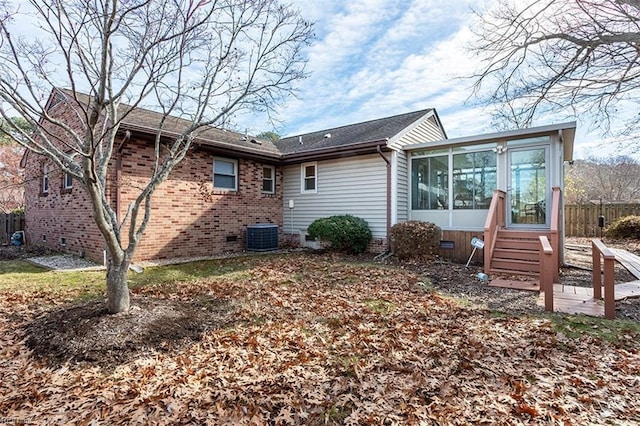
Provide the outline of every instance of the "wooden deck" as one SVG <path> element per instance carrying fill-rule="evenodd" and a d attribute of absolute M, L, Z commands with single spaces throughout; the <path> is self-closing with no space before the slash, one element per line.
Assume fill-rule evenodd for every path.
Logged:
<path fill-rule="evenodd" d="M 587 287 L 578 287 L 559 284 L 554 284 L 554 311 L 572 314 L 582 314 L 599 317 L 604 317 L 604 300 L 595 300 L 593 297 L 593 288 Z M 618 284 L 615 285 L 615 300 L 621 300 L 630 297 L 640 297 L 640 280 L 631 282 Z M 537 302 L 538 306 L 544 306 L 544 292 L 541 292 Z M 604 294 L 604 287 L 601 293 Z"/>
<path fill-rule="evenodd" d="M 554 311 L 572 314 L 582 314 L 600 317 L 604 317 L 604 300 L 594 300 L 593 287 L 580 287 L 558 284 L 554 284 L 554 296 L 553 303 Z M 634 276 L 639 280 L 623 283 L 615 284 L 615 301 L 633 297 L 640 297 L 640 257 L 621 249 L 609 249 L 615 257 L 616 261 L 623 265 Z M 512 280 L 498 277 L 489 282 L 488 286 L 530 291 L 540 291 L 540 283 L 539 279 L 525 280 Z M 539 306 L 544 306 L 544 292 L 541 291 L 537 302 Z M 601 295 L 604 295 L 604 286 L 601 291 Z M 591 253 L 591 248 L 585 248 Z"/>

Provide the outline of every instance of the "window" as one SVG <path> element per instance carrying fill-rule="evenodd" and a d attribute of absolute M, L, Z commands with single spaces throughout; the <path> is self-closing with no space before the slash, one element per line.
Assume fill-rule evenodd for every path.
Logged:
<path fill-rule="evenodd" d="M 301 183 L 302 193 L 313 193 L 317 192 L 317 163 L 313 162 L 314 163 L 305 163 L 301 165 Z"/>
<path fill-rule="evenodd" d="M 67 172 L 66 171 L 63 175 L 63 189 L 71 189 L 73 184 L 73 179 L 72 175 Z"/>
<path fill-rule="evenodd" d="M 448 209 L 449 204 L 448 199 L 448 154 L 424 158 L 412 159 L 412 210 Z"/>
<path fill-rule="evenodd" d="M 454 148 L 452 153 L 432 152 L 429 157 L 419 158 L 413 158 L 411 162 L 412 174 L 412 210 L 480 209 L 489 209 L 493 192 L 497 187 L 497 176 L 496 153 L 491 149 L 479 151 L 470 151 L 481 147 L 470 147 Z"/>
<path fill-rule="evenodd" d="M 475 152 L 458 154 L 453 154 L 453 195 L 454 199 L 453 204 L 453 209 L 488 209 L 492 198 L 493 191 L 497 186 L 496 154 L 492 151 Z"/>
<path fill-rule="evenodd" d="M 42 167 L 42 193 L 48 193 L 49 189 L 49 174 L 48 176 L 49 171 L 49 167 L 47 164 L 43 164 Z"/>
<path fill-rule="evenodd" d="M 271 166 L 263 166 L 262 190 L 264 193 L 268 193 L 273 194 L 275 191 L 275 167 Z"/>
<path fill-rule="evenodd" d="M 236 160 L 225 159 L 221 158 L 215 158 L 213 168 L 214 177 L 213 178 L 213 183 L 214 189 L 221 189 L 235 191 L 237 190 L 237 174 L 238 164 Z"/>

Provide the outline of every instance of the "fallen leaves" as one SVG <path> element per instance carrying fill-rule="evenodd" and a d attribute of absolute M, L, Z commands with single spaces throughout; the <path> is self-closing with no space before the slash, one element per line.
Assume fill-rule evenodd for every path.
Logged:
<path fill-rule="evenodd" d="M 0 414 L 11 418 L 36 418 L 38 423 L 227 424 L 519 424 L 565 424 L 634 423 L 640 418 L 640 355 L 591 338 L 569 339 L 557 335 L 547 320 L 492 316 L 485 310 L 459 306 L 452 300 L 424 290 L 420 276 L 403 270 L 339 262 L 327 257 L 291 255 L 258 262 L 244 273 L 218 276 L 185 285 L 143 287 L 135 291 L 137 297 L 151 297 L 194 303 L 204 297 L 216 297 L 232 308 L 233 321 L 220 328 L 202 330 L 200 337 L 177 350 L 150 350 L 109 370 L 75 361 L 60 369 L 33 360 L 25 346 L 24 325 L 32 320 L 30 315 L 16 316 L 13 299 L 4 299 L 0 305 L 0 332 L 3 344 L 0 350 Z"/>

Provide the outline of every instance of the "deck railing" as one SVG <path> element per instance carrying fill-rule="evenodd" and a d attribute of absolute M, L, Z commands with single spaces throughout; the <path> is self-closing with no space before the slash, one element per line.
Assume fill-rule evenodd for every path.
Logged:
<path fill-rule="evenodd" d="M 506 195 L 504 191 L 495 189 L 493 194 L 487 217 L 484 228 L 484 267 L 485 273 L 489 274 L 491 261 L 499 228 L 505 226 L 505 197 Z"/>
<path fill-rule="evenodd" d="M 610 319 L 615 319 L 615 298 L 614 275 L 614 268 L 615 256 L 598 238 L 592 240 L 593 282 L 593 289 L 594 299 L 598 300 L 602 299 L 602 266 L 604 266 L 604 308 L 605 318 Z"/>
<path fill-rule="evenodd" d="M 554 284 L 556 281 L 554 278 L 554 267 L 555 263 L 554 256 L 554 251 L 547 237 L 543 235 L 539 237 L 540 246 L 539 253 L 540 273 L 539 277 L 540 283 L 540 289 L 544 294 L 545 311 L 553 312 L 553 302 Z"/>

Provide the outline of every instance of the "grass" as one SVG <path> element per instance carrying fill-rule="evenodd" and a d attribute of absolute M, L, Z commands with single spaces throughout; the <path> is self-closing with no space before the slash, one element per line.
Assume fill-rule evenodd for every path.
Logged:
<path fill-rule="evenodd" d="M 105 275 L 104 271 L 70 272 L 56 272 L 45 269 L 24 261 L 13 260 L 11 261 L 0 261 L 0 293 L 5 291 L 24 293 L 38 292 L 67 293 L 75 294 L 78 299 L 101 297 L 104 291 Z"/>
<path fill-rule="evenodd" d="M 618 319 L 614 320 L 609 320 L 581 315 L 560 315 L 556 314 L 550 316 L 555 331 L 569 338 L 579 338 L 585 335 L 595 337 L 622 347 L 638 346 L 635 340 L 640 334 L 640 323 L 634 321 Z"/>
<path fill-rule="evenodd" d="M 72 271 L 68 272 L 52 271 L 20 260 L 0 261 L 0 292 L 16 292 L 20 293 L 39 292 L 48 292 L 58 294 L 64 293 L 78 300 L 86 300 L 104 297 L 105 291 L 105 271 Z M 207 278 L 224 276 L 231 281 L 246 279 L 249 270 L 256 262 L 257 258 L 248 256 L 229 259 L 224 259 L 194 262 L 181 264 L 146 268 L 143 273 L 139 274 L 130 271 L 128 277 L 130 289 L 158 285 L 172 285 L 185 284 Z"/>

